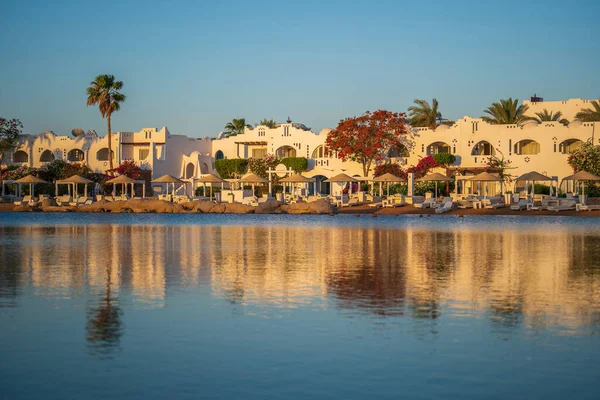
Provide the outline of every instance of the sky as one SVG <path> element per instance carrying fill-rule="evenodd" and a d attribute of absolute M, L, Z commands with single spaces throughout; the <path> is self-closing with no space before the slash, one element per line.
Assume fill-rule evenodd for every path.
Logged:
<path fill-rule="evenodd" d="M 138 131 L 146 127 L 168 127 L 171 133 L 197 137 L 216 136 L 230 119 L 244 117 L 251 125 L 266 117 L 283 123 L 288 116 L 317 132 L 326 127 L 335 128 L 340 119 L 377 109 L 405 112 L 414 99 L 438 99 L 443 117 L 453 119 L 468 115 L 478 118 L 492 102 L 509 97 L 527 99 L 535 93 L 548 101 L 575 98 L 594 99 L 600 97 L 600 21 L 600 1 L 409 1 L 183 1 L 10 1 L 2 6 L 3 20 L 0 38 L 0 117 L 21 119 L 26 134 L 51 130 L 58 134 L 69 134 L 73 128 L 93 129 L 103 136 L 107 127 L 97 108 L 85 106 L 87 85 L 99 74 L 112 74 L 123 83 L 127 100 L 112 118 L 112 131 Z"/>

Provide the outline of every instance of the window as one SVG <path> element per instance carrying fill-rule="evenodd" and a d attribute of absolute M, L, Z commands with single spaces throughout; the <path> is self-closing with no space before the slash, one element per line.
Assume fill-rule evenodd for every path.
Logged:
<path fill-rule="evenodd" d="M 144 160 L 149 156 L 150 150 L 148 149 L 139 149 L 139 160 Z"/>
<path fill-rule="evenodd" d="M 540 144 L 533 140 L 521 140 L 514 145 L 514 153 L 518 155 L 534 155 L 540 153 Z"/>
<path fill-rule="evenodd" d="M 69 151 L 67 155 L 67 160 L 71 162 L 79 162 L 84 160 L 84 152 L 78 149 L 74 149 L 70 151 Z"/>
<path fill-rule="evenodd" d="M 218 160 L 224 159 L 224 153 L 220 150 L 218 150 L 215 154 L 215 159 Z"/>
<path fill-rule="evenodd" d="M 29 157 L 27 153 L 25 151 L 19 150 L 20 151 L 16 151 L 13 155 L 13 162 L 18 163 L 25 163 L 29 161 Z"/>
<path fill-rule="evenodd" d="M 266 156 L 267 154 L 267 150 L 266 148 L 262 148 L 260 149 L 252 149 L 252 157 L 255 158 L 261 158 Z"/>
<path fill-rule="evenodd" d="M 108 148 L 102 148 L 96 153 L 96 157 L 98 161 L 108 161 L 109 159 L 109 152 Z M 115 151 L 111 152 L 114 159 L 114 152 Z"/>

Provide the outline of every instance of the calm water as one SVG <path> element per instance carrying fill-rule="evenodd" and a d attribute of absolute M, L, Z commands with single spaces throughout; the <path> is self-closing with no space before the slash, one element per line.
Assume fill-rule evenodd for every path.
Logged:
<path fill-rule="evenodd" d="M 453 217 L 316 217 L 269 216 L 4 214 L 0 215 L 0 396 L 5 399 L 208 398 L 281 399 L 378 398 L 598 399 L 600 395 L 600 225 L 596 218 L 540 217 L 457 218 Z"/>

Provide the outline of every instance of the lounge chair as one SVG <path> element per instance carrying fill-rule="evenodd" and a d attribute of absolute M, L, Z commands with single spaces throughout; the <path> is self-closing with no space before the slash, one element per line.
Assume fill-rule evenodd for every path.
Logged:
<path fill-rule="evenodd" d="M 379 202 L 376 202 L 369 204 L 370 209 L 371 208 L 380 208 L 382 207 L 382 203 L 380 200 Z"/>
<path fill-rule="evenodd" d="M 453 206 L 453 202 L 451 198 L 447 198 L 445 199 L 444 199 L 441 205 L 435 209 L 435 212 L 438 214 L 446 212 L 452 210 Z"/>
<path fill-rule="evenodd" d="M 382 206 L 392 208 L 405 206 L 406 204 L 402 195 L 395 195 L 393 196 L 389 196 L 391 197 L 384 201 L 382 201 Z"/>
<path fill-rule="evenodd" d="M 494 209 L 506 207 L 504 202 L 503 199 L 499 198 L 491 198 L 489 199 L 484 199 L 482 204 L 484 205 L 484 208 L 489 209 Z"/>
<path fill-rule="evenodd" d="M 24 204 L 28 205 L 32 202 L 32 198 L 30 195 L 26 195 L 20 200 L 14 201 L 14 203 L 12 204 L 19 206 Z"/>
<path fill-rule="evenodd" d="M 84 196 L 81 196 L 76 199 L 76 200 L 69 203 L 70 206 L 77 206 L 87 204 L 92 204 L 92 199 L 88 197 Z"/>
<path fill-rule="evenodd" d="M 360 202 L 358 198 L 356 197 L 352 197 L 354 198 L 350 198 L 346 203 L 342 203 L 341 206 L 344 207 L 349 207 L 356 206 L 360 205 Z"/>
<path fill-rule="evenodd" d="M 457 201 L 457 208 L 462 209 L 466 209 L 473 208 L 473 204 L 472 202 L 468 200 L 463 199 Z"/>
<path fill-rule="evenodd" d="M 589 205 L 577 204 L 576 206 L 576 210 L 579 211 L 599 211 L 600 209 L 600 205 Z"/>
<path fill-rule="evenodd" d="M 512 205 L 511 208 L 511 210 L 515 211 L 519 211 L 527 209 L 529 203 L 530 205 L 531 203 L 529 200 L 525 199 L 521 199 L 516 205 Z"/>
<path fill-rule="evenodd" d="M 423 202 L 422 203 L 414 204 L 414 207 L 422 209 L 430 207 L 435 203 L 435 199 L 431 198 L 430 198 L 428 199 L 427 199 Z"/>
<path fill-rule="evenodd" d="M 570 200 L 566 201 L 562 204 L 555 206 L 549 206 L 548 209 L 549 211 L 553 211 L 557 212 L 562 211 L 576 210 L 576 207 L 577 203 L 573 200 Z"/>
<path fill-rule="evenodd" d="M 56 202 L 58 206 L 69 205 L 69 204 L 72 200 L 71 196 L 69 195 L 64 195 L 56 198 Z"/>

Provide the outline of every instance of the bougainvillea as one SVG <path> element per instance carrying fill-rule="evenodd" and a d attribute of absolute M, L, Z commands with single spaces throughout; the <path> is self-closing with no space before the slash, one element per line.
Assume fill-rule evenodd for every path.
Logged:
<path fill-rule="evenodd" d="M 249 171 L 250 171 L 258 176 L 268 179 L 268 170 L 273 169 L 279 164 L 280 160 L 275 156 L 268 153 L 265 157 L 257 158 L 248 158 L 248 167 Z"/>
<path fill-rule="evenodd" d="M 420 159 L 417 165 L 408 168 L 407 171 L 409 173 L 413 173 L 416 180 L 425 176 L 429 171 L 429 170 L 434 168 L 438 166 L 433 157 L 431 156 L 427 156 L 421 159 Z"/>
<path fill-rule="evenodd" d="M 514 168 L 511 161 L 505 159 L 502 155 L 502 159 L 495 156 L 489 157 L 486 165 L 486 169 L 492 170 L 497 173 L 499 177 L 503 179 L 506 182 L 512 182 L 513 175 L 509 173 L 509 170 Z"/>
<path fill-rule="evenodd" d="M 568 162 L 574 170 L 574 172 L 582 171 L 586 171 L 596 175 L 600 175 L 600 146 L 594 146 L 591 142 L 586 142 L 578 149 L 573 152 L 568 158 Z"/>
<path fill-rule="evenodd" d="M 384 163 L 386 164 L 381 164 L 375 167 L 374 172 L 374 176 L 377 177 L 389 173 L 399 177 L 406 178 L 407 174 L 398 164 L 392 163 Z"/>
<path fill-rule="evenodd" d="M 368 175 L 373 162 L 383 161 L 389 148 L 400 145 L 402 135 L 406 134 L 404 113 L 396 113 L 384 110 L 379 110 L 372 112 L 368 111 L 361 116 L 348 118 L 341 120 L 336 128 L 328 133 L 326 145 L 330 153 L 336 152 L 338 157 L 344 161 L 351 160 L 362 164 L 364 177 Z"/>
<path fill-rule="evenodd" d="M 114 176 L 115 174 L 128 176 L 133 179 L 139 179 L 141 174 L 142 169 L 138 165 L 134 160 L 124 160 L 119 166 L 113 169 L 110 169 L 106 171 L 108 175 Z"/>

